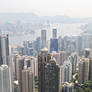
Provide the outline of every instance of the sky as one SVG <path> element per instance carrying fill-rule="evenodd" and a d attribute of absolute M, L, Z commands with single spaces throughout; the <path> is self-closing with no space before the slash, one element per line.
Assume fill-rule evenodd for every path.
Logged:
<path fill-rule="evenodd" d="M 41 16 L 48 16 L 63 15 L 73 17 L 92 17 L 92 0 L 0 0 L 0 12 L 32 12 L 37 14 Z"/>

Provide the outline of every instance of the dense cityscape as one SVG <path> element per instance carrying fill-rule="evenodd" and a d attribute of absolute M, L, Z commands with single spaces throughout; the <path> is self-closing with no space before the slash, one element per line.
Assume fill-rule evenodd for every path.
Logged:
<path fill-rule="evenodd" d="M 81 32 L 77 35 L 64 35 L 58 34 L 58 30 L 57 26 L 52 27 L 51 32 L 52 37 L 51 35 L 48 40 L 48 27 L 50 27 L 49 22 L 47 26 L 47 24 L 45 24 L 45 29 L 41 24 L 39 28 L 36 24 L 36 28 L 40 29 L 40 36 L 34 37 L 37 39 L 29 41 L 29 39 L 34 39 L 33 36 L 29 36 L 27 41 L 26 39 L 25 41 L 25 37 L 23 42 L 18 38 L 15 42 L 19 41 L 21 42 L 20 44 L 16 45 L 11 45 L 11 38 L 8 36 L 12 36 L 9 34 L 11 33 L 10 29 L 13 30 L 13 27 L 10 27 L 10 25 L 7 26 L 8 31 L 10 32 L 8 35 L 6 31 L 5 32 L 1 30 L 0 37 L 0 92 L 92 92 L 92 33 L 83 29 L 86 29 L 83 25 L 82 28 L 84 31 Z M 25 31 L 20 32 L 18 30 L 19 34 L 24 33 L 24 35 L 26 31 L 24 32 Z M 34 30 L 31 30 L 31 34 L 35 34 Z M 18 29 L 22 31 L 21 27 Z M 30 33 L 28 30 L 28 34 Z M 26 30 L 25 27 L 24 30 Z M 13 33 L 14 34 L 15 30 Z"/>

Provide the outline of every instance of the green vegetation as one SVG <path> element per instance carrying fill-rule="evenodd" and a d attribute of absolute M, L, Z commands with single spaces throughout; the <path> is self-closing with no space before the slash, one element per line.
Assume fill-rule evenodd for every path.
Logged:
<path fill-rule="evenodd" d="M 77 80 L 72 78 L 71 82 L 74 83 L 76 83 L 74 82 Z"/>
<path fill-rule="evenodd" d="M 75 84 L 75 88 L 74 92 L 92 92 L 92 81 L 90 81 L 85 84 L 81 85 Z"/>
<path fill-rule="evenodd" d="M 35 92 L 38 92 L 38 82 L 39 84 L 38 79 L 35 75 L 35 83 L 34 81 L 35 85 L 34 88 L 35 86 Z"/>

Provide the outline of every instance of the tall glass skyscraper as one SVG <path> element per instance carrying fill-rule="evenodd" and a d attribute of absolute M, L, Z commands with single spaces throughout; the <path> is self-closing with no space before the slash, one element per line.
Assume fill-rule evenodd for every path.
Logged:
<path fill-rule="evenodd" d="M 55 28 L 53 28 L 53 38 L 57 38 L 57 29 Z"/>

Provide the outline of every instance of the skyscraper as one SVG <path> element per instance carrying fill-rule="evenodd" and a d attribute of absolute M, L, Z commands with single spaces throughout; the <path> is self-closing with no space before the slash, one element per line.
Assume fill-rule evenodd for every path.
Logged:
<path fill-rule="evenodd" d="M 63 65 L 64 61 L 67 59 L 67 55 L 66 51 L 62 51 L 58 52 L 60 53 L 60 65 Z"/>
<path fill-rule="evenodd" d="M 58 38 L 58 50 L 60 51 L 64 51 L 65 49 L 64 43 L 64 39 L 60 36 Z"/>
<path fill-rule="evenodd" d="M 37 66 L 36 68 L 35 66 L 36 61 L 35 63 L 36 59 L 37 58 L 30 56 L 26 56 L 24 57 L 25 59 L 24 58 L 25 65 L 27 68 L 31 67 L 31 71 L 33 72 L 33 81 L 35 78 L 35 72 L 38 72 L 36 71 L 37 69 L 36 70 Z M 34 88 L 34 84 L 33 87 Z M 33 90 L 34 90 L 35 89 L 33 89 Z"/>
<path fill-rule="evenodd" d="M 33 92 L 33 84 L 34 86 L 33 81 L 33 71 L 32 73 L 31 68 L 27 68 L 29 69 L 23 69 L 22 72 L 22 92 Z"/>
<path fill-rule="evenodd" d="M 51 54 L 49 54 L 47 49 L 45 48 L 44 47 L 41 51 L 41 52 L 38 56 L 38 79 L 39 83 L 38 88 L 38 92 L 59 92 L 59 69 L 58 64 L 57 66 L 55 60 L 53 60 Z"/>
<path fill-rule="evenodd" d="M 50 63 L 47 63 L 46 67 L 45 65 L 45 89 L 46 91 L 44 92 L 59 92 L 59 68 L 57 64 L 56 66 L 56 63 L 54 59 L 52 59 L 48 62 Z"/>
<path fill-rule="evenodd" d="M 16 55 L 15 58 L 15 80 L 18 80 L 18 84 L 19 82 L 18 88 L 19 92 L 22 92 L 22 71 L 24 68 L 24 58 L 20 56 Z"/>
<path fill-rule="evenodd" d="M 53 29 L 53 33 L 52 31 L 53 36 L 50 40 L 50 52 L 52 53 L 54 51 L 58 52 L 58 43 L 57 34 L 57 30 L 55 29 Z"/>
<path fill-rule="evenodd" d="M 53 37 L 54 39 L 57 38 L 57 29 L 55 28 L 53 28 Z"/>
<path fill-rule="evenodd" d="M 78 53 L 79 55 L 82 50 L 82 36 L 78 36 L 77 38 L 76 45 L 76 49 Z"/>
<path fill-rule="evenodd" d="M 72 66 L 70 61 L 68 59 L 67 62 L 66 60 L 60 68 L 60 82 L 62 83 L 66 82 L 70 82 L 70 81 L 72 78 Z"/>
<path fill-rule="evenodd" d="M 85 58 L 82 58 L 79 63 L 78 66 L 79 64 L 78 76 L 78 80 L 80 84 L 82 84 L 88 82 L 89 72 L 89 59 Z"/>
<path fill-rule="evenodd" d="M 77 53 L 72 53 L 71 58 L 70 56 L 70 61 L 72 65 L 72 73 L 75 73 L 77 69 L 78 60 L 78 56 Z"/>
<path fill-rule="evenodd" d="M 54 51 L 58 52 L 58 40 L 56 39 L 50 39 L 50 52 L 52 53 Z"/>
<path fill-rule="evenodd" d="M 35 43 L 35 48 L 38 53 L 40 52 L 41 45 L 41 41 L 40 37 L 37 37 Z"/>
<path fill-rule="evenodd" d="M 10 92 L 10 76 L 9 69 L 7 65 L 1 65 L 0 68 L 0 92 Z"/>
<path fill-rule="evenodd" d="M 0 65 L 3 64 L 7 64 L 8 66 L 9 62 L 9 48 L 8 35 L 1 35 L 0 38 Z"/>
<path fill-rule="evenodd" d="M 47 47 L 46 46 L 46 30 L 44 29 L 42 30 L 41 31 L 41 48 Z"/>

